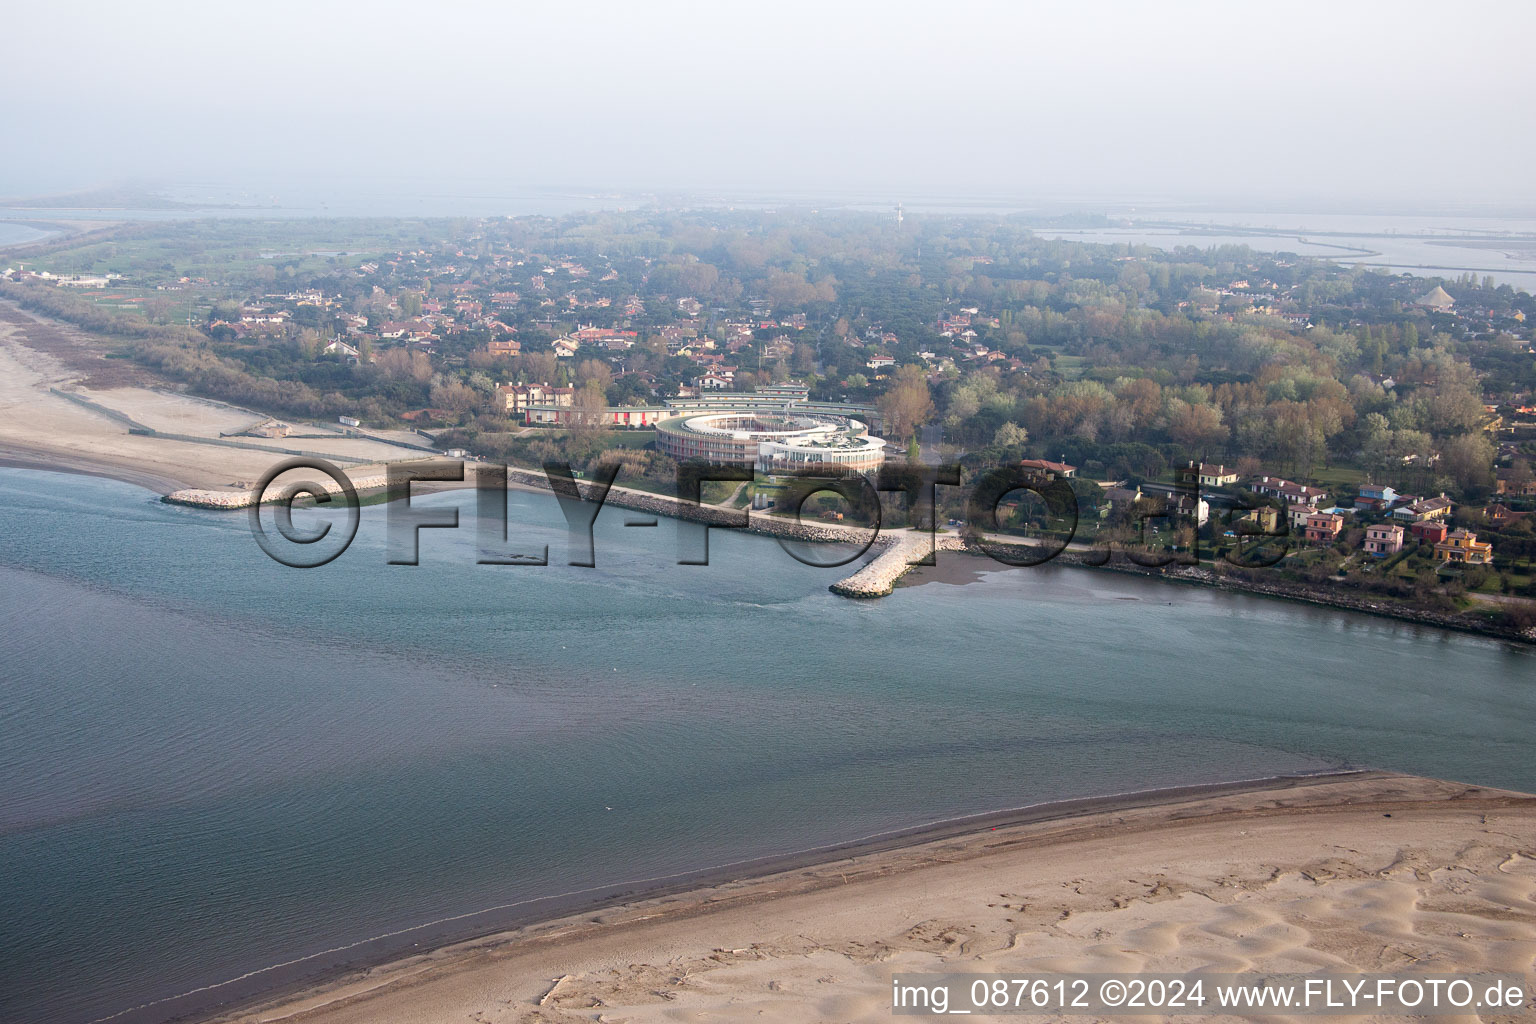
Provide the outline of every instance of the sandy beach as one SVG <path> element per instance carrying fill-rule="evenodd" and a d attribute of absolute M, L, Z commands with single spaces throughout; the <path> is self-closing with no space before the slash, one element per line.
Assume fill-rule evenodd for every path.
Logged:
<path fill-rule="evenodd" d="M 833 860 L 551 920 L 350 974 L 307 991 L 214 1019 L 247 1022 L 491 1022 L 858 1021 L 887 1019 L 891 974 L 918 971 L 989 972 L 1412 972 L 1486 970 L 1529 975 L 1536 964 L 1536 796 L 1373 772 L 1120 798 L 1025 811 L 891 848 L 871 847 Z"/>
<path fill-rule="evenodd" d="M 127 360 L 108 358 L 100 342 L 79 330 L 0 301 L 0 465 L 97 474 L 131 482 L 163 494 L 187 487 L 242 489 L 287 456 L 280 453 L 134 434 L 121 422 L 58 395 L 51 389 L 66 390 L 155 430 L 212 440 L 268 419 L 263 414 L 175 392 Z M 338 433 L 333 437 L 300 440 L 243 438 L 244 442 L 315 450 L 344 461 L 349 473 L 379 473 L 386 462 L 422 458 L 424 453 Z"/>

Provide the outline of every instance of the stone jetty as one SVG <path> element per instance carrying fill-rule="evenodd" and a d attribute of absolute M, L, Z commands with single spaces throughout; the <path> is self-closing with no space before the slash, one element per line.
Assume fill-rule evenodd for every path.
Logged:
<path fill-rule="evenodd" d="M 189 488 L 175 491 L 162 497 L 165 502 L 215 510 L 234 510 L 248 508 L 257 501 L 252 488 L 238 490 L 203 488 Z M 388 480 L 384 472 L 365 475 L 347 475 L 358 493 L 381 490 L 386 486 Z M 341 488 L 317 471 L 312 476 L 313 482 L 324 485 L 325 490 L 333 497 L 342 494 Z"/>
<path fill-rule="evenodd" d="M 901 530 L 880 534 L 873 546 L 880 549 L 874 557 L 850 576 L 831 585 L 829 590 L 845 597 L 869 599 L 886 596 L 892 592 L 898 580 L 910 570 L 930 549 L 930 535 L 919 531 Z M 965 546 L 959 535 L 941 534 L 931 537 L 933 549 L 949 551 L 963 550 Z"/>

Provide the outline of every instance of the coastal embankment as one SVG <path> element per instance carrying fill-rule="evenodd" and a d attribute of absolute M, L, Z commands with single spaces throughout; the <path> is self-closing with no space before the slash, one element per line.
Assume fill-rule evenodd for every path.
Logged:
<path fill-rule="evenodd" d="M 690 502 L 669 496 L 613 485 L 603 500 L 605 504 L 721 527 L 735 527 L 788 540 L 828 544 L 865 544 L 870 531 L 854 527 L 800 522 L 746 510 Z M 876 598 L 890 594 L 899 579 L 932 550 L 961 550 L 965 546 L 957 535 L 931 535 L 920 530 L 881 531 L 867 547 L 874 555 L 848 577 L 831 585 L 831 591 L 852 598 Z M 259 499 L 253 491 L 197 488 L 174 491 L 164 497 L 167 502 L 208 509 L 233 510 L 248 508 Z M 508 467 L 508 484 L 526 489 L 551 492 L 547 476 L 540 471 Z M 360 493 L 380 491 L 387 486 L 387 473 L 350 476 L 352 484 Z M 332 482 L 317 480 L 330 496 L 340 496 L 341 488 Z M 595 498 L 595 489 L 590 483 L 576 483 L 584 498 Z"/>
<path fill-rule="evenodd" d="M 1148 568 L 1123 559 L 1101 562 L 1089 551 L 1072 548 L 1051 559 L 1051 564 L 1127 574 L 1306 603 L 1406 621 L 1522 643 L 1536 643 L 1536 628 L 1521 628 L 1498 617 L 1466 611 L 1443 611 L 1413 606 L 1376 597 L 1280 579 L 1258 580 L 1226 574 L 1203 566 L 1173 564 Z M 812 524 L 740 509 L 687 502 L 674 497 L 613 485 L 604 502 L 629 509 L 811 543 L 865 544 L 869 530 L 832 523 Z M 921 568 L 922 559 L 931 551 L 961 552 L 984 558 L 986 553 L 956 534 L 935 534 L 903 529 L 880 532 L 868 546 L 869 556 L 850 575 L 830 585 L 830 591 L 849 598 L 874 599 L 889 595 L 908 573 Z M 186 489 L 167 494 L 163 500 L 202 508 L 230 510 L 250 507 L 254 500 L 252 492 L 215 489 Z M 541 472 L 509 466 L 508 481 L 512 487 L 550 492 L 548 478 Z M 990 534 L 985 543 L 992 550 L 1016 552 L 1023 560 L 1038 557 L 1037 547 Z M 381 491 L 387 484 L 385 473 L 351 476 L 358 492 Z M 984 564 L 992 570 L 1005 570 L 1014 567 L 988 558 Z M 592 484 L 577 482 L 584 497 L 593 495 Z M 340 488 L 326 483 L 327 492 L 338 496 Z"/>
<path fill-rule="evenodd" d="M 1191 565 L 1141 566 L 1121 556 L 1108 560 L 1087 550 L 1064 550 L 1047 565 L 1132 576 L 1331 608 L 1524 644 L 1536 644 L 1536 628 L 1524 628 L 1498 617 L 1470 610 L 1435 610 L 1364 593 L 1355 593 L 1338 586 L 1324 586 L 1279 578 L 1261 579 L 1225 573 L 1209 564 Z M 992 559 L 976 547 L 962 546 L 959 550 L 970 557 L 938 567 L 913 567 L 911 576 L 902 581 L 905 586 L 939 583 L 960 584 L 977 581 L 979 574 L 1019 569 Z M 1015 547 L 1021 555 L 1029 554 L 1028 547 L 1000 543 L 997 537 L 989 537 L 989 547 Z"/>

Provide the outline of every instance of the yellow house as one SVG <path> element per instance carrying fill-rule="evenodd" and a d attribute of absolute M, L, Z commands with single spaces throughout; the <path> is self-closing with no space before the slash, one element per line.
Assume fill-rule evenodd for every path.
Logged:
<path fill-rule="evenodd" d="M 1435 557 L 1441 561 L 1470 564 L 1488 564 L 1492 557 L 1492 543 L 1478 541 L 1475 533 L 1464 529 L 1457 529 L 1450 532 L 1444 540 L 1435 545 Z"/>
<path fill-rule="evenodd" d="M 1240 475 L 1221 465 L 1212 465 L 1202 463 L 1199 467 L 1199 484 L 1203 487 L 1224 487 L 1236 483 Z"/>
<path fill-rule="evenodd" d="M 1246 511 L 1241 517 L 1240 521 L 1252 522 L 1257 524 L 1264 533 L 1273 535 L 1278 533 L 1279 510 L 1268 505 Z"/>

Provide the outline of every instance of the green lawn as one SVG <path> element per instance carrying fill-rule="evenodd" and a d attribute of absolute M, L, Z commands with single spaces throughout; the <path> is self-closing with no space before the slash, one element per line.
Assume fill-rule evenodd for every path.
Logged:
<path fill-rule="evenodd" d="M 1056 371 L 1066 380 L 1076 380 L 1081 377 L 1088 361 L 1083 357 L 1057 354 L 1053 364 Z"/>
<path fill-rule="evenodd" d="M 1332 499 L 1351 498 L 1358 494 L 1359 485 L 1365 481 L 1366 474 L 1358 467 L 1342 462 L 1334 462 L 1331 466 L 1324 468 L 1315 468 L 1311 477 L 1320 486 L 1327 490 Z"/>

